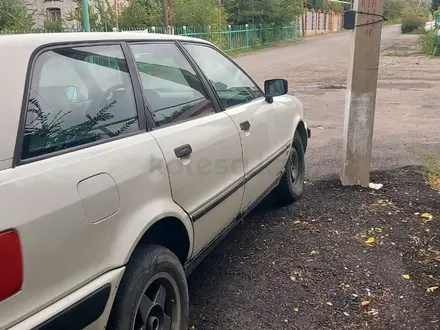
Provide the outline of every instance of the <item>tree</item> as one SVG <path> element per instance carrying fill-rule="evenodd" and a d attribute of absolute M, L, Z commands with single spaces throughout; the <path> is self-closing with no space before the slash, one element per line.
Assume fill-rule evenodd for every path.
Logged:
<path fill-rule="evenodd" d="M 146 0 L 140 1 L 132 0 L 126 8 L 122 12 L 119 18 L 119 24 L 120 28 L 125 29 L 144 29 L 151 26 L 161 26 L 161 8 L 158 1 L 150 1 Z"/>
<path fill-rule="evenodd" d="M 92 3 L 89 2 L 88 6 L 90 27 L 92 31 L 111 31 L 114 25 L 115 18 L 114 13 L 114 9 L 110 4 L 109 0 L 96 0 Z M 82 24 L 82 5 L 81 0 L 75 0 L 76 8 L 68 13 L 65 17 L 67 21 L 76 21 Z"/>
<path fill-rule="evenodd" d="M 344 7 L 341 3 L 335 2 L 331 2 L 327 1 L 326 3 L 325 10 L 329 11 L 332 10 L 336 13 L 340 13 L 343 12 L 344 8 Z"/>
<path fill-rule="evenodd" d="M 432 0 L 431 4 L 431 8 L 432 12 L 433 12 L 437 11 L 440 7 L 440 0 Z"/>
<path fill-rule="evenodd" d="M 64 30 L 63 23 L 61 19 L 55 19 L 46 14 L 44 19 L 43 28 L 46 32 L 63 32 Z"/>
<path fill-rule="evenodd" d="M 226 25 L 227 15 L 223 7 L 219 6 L 218 0 L 175 0 L 173 6 L 173 26 L 188 26 L 204 30 L 209 26 L 213 27 L 217 26 L 218 27 Z"/>
<path fill-rule="evenodd" d="M 391 20 L 394 19 L 402 17 L 403 11 L 406 5 L 404 0 L 385 0 L 384 5 L 384 16 Z"/>
<path fill-rule="evenodd" d="M 228 21 L 232 24 L 268 24 L 272 23 L 283 24 L 289 23 L 295 20 L 298 14 L 303 11 L 303 2 L 299 0 L 224 0 L 224 5 L 229 17 Z"/>
<path fill-rule="evenodd" d="M 28 13 L 27 4 L 24 0 L 0 0 L 0 31 L 10 31 L 25 32 L 30 30 L 34 27 L 34 22 L 32 18 L 32 14 Z"/>

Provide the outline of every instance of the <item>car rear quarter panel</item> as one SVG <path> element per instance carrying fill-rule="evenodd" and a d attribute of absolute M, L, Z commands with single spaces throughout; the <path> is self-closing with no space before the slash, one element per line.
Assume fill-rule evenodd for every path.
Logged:
<path fill-rule="evenodd" d="M 16 228 L 20 237 L 22 249 L 24 269 L 24 283 L 21 291 L 0 303 L 0 329 L 10 326 L 37 312 L 110 270 L 120 267 L 128 261 L 132 251 L 146 230 L 156 221 L 171 215 L 184 223 L 192 243 L 192 225 L 188 217 L 172 200 L 166 166 L 159 148 L 154 138 L 148 132 L 107 143 L 0 171 L 0 231 L 10 228 Z M 99 222 L 91 223 L 86 218 L 81 200 L 78 194 L 77 183 L 97 173 L 109 173 L 117 184 L 120 200 L 120 207 L 117 213 Z M 151 160 L 152 154 L 157 160 Z"/>

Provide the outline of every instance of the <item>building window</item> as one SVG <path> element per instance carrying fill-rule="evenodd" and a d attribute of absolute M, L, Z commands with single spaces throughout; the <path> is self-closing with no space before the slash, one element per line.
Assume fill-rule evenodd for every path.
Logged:
<path fill-rule="evenodd" d="M 49 18 L 52 20 L 61 20 L 61 10 L 58 8 L 50 8 L 47 10 Z"/>

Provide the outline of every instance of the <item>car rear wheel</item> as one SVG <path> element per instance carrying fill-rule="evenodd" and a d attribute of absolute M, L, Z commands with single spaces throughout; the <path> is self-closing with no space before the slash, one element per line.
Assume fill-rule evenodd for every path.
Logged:
<path fill-rule="evenodd" d="M 109 321 L 108 330 L 186 330 L 189 310 L 189 299 L 186 279 L 183 268 L 178 259 L 171 251 L 161 246 L 150 245 L 143 247 L 139 247 L 134 253 L 129 263 L 119 288 Z"/>
<path fill-rule="evenodd" d="M 289 204 L 298 200 L 302 195 L 304 191 L 305 165 L 304 149 L 300 133 L 296 131 L 293 141 L 289 158 L 285 166 L 285 171 L 277 187 L 273 190 L 272 194 L 275 201 L 280 204 L 283 205 Z"/>

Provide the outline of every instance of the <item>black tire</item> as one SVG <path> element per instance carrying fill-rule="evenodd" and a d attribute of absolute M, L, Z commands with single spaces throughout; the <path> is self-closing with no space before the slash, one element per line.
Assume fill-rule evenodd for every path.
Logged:
<path fill-rule="evenodd" d="M 274 199 L 278 204 L 285 205 L 295 202 L 301 197 L 304 191 L 305 167 L 304 147 L 299 132 L 296 132 L 293 141 L 289 158 L 285 166 L 285 171 L 279 183 L 272 192 L 272 195 Z M 297 175 L 293 177 L 293 167 L 296 167 L 297 171 Z"/>
<path fill-rule="evenodd" d="M 189 298 L 186 277 L 182 266 L 177 257 L 169 250 L 161 246 L 152 245 L 138 247 L 131 258 L 117 292 L 115 302 L 110 317 L 107 329 L 112 330 L 186 330 L 187 326 L 189 310 Z M 149 326 L 142 328 L 141 324 Z"/>

